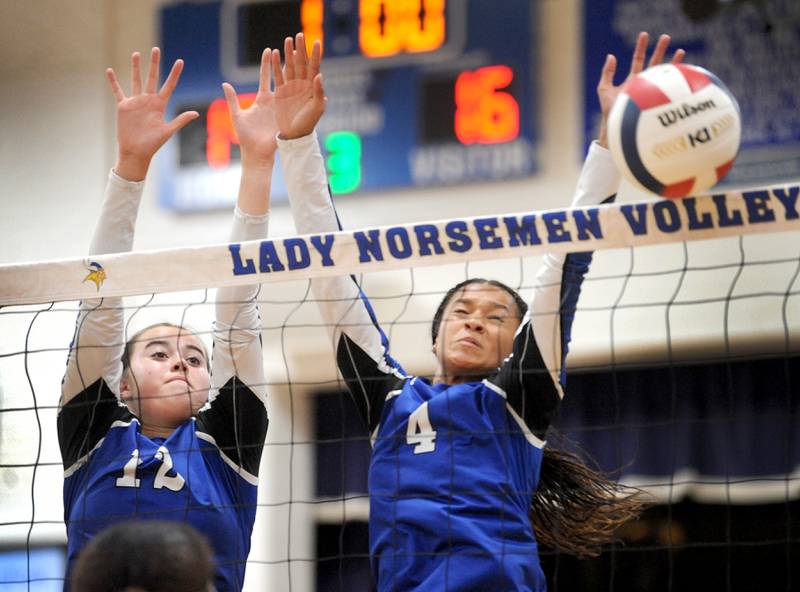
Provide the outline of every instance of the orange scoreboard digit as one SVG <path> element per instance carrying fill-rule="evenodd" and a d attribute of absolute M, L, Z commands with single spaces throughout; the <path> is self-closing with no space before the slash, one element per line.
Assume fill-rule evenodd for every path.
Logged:
<path fill-rule="evenodd" d="M 226 80 L 237 86 L 243 106 L 254 99 L 261 53 L 265 47 L 282 47 L 284 37 L 303 30 L 309 45 L 320 39 L 325 57 L 323 68 L 329 100 L 327 111 L 318 129 L 333 191 L 341 195 L 364 194 L 390 188 L 419 187 L 487 181 L 531 175 L 536 169 L 535 40 L 535 11 L 530 0 L 505 0 L 502 10 L 483 0 L 236 0 L 214 1 L 199 0 L 166 5 L 160 12 L 163 51 L 167 62 L 182 57 L 187 65 L 173 100 L 174 110 L 196 109 L 202 116 L 181 131 L 177 143 L 170 143 L 161 178 L 161 203 L 172 210 L 187 211 L 229 206 L 235 198 L 239 167 L 238 144 L 219 85 Z M 279 200 L 286 191 L 278 169 L 273 190 Z"/>

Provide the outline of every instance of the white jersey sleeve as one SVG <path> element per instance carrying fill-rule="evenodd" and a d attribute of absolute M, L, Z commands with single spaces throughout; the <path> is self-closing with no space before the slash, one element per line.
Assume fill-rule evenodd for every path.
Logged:
<path fill-rule="evenodd" d="M 102 378 L 111 390 L 118 395 L 122 369 L 121 360 L 124 348 L 124 316 L 121 298 L 100 298 L 81 301 L 74 335 L 70 348 L 66 371 L 62 384 L 61 406 Z M 107 183 L 103 205 L 94 233 L 89 252 L 89 265 L 92 255 L 126 252 L 132 249 L 135 225 L 144 182 L 128 182 L 111 171 Z"/>
<path fill-rule="evenodd" d="M 592 252 L 563 254 L 547 254 L 536 278 L 532 300 L 516 334 L 512 353 L 489 381 L 503 391 L 513 409 L 523 418 L 534 434 L 541 438 L 549 425 L 554 411 L 565 394 L 565 363 L 578 299 L 584 277 L 588 271 L 592 256 Z M 593 143 L 586 158 L 572 202 L 573 207 L 593 206 L 613 201 L 620 183 L 620 175 L 607 149 Z"/>
<path fill-rule="evenodd" d="M 339 368 L 367 425 L 372 428 L 378 423 L 384 400 L 392 386 L 406 377 L 404 371 L 389 355 L 388 339 L 378 325 L 369 303 L 353 276 L 312 279 L 311 288 L 331 337 Z M 299 234 L 321 234 L 340 231 L 340 225 L 330 196 L 324 164 L 315 132 L 308 136 L 293 140 L 278 139 L 281 160 L 296 228 Z"/>
<path fill-rule="evenodd" d="M 266 402 L 266 381 L 264 373 L 262 345 L 260 334 L 260 320 L 257 299 L 260 289 L 259 284 L 219 288 L 216 295 L 216 317 L 213 333 L 212 377 L 212 388 L 209 399 L 213 399 L 222 387 L 234 376 L 252 390 L 262 402 Z M 258 216 L 246 214 L 237 208 L 234 213 L 230 242 L 239 242 L 266 238 L 268 230 L 268 215 Z"/>

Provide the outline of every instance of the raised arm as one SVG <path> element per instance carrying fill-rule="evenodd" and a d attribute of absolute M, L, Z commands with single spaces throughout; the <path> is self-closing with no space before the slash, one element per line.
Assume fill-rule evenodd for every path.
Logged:
<path fill-rule="evenodd" d="M 324 163 L 314 129 L 324 111 L 325 99 L 320 68 L 321 53 L 319 43 L 315 43 L 310 60 L 306 53 L 303 35 L 299 33 L 295 41 L 288 37 L 285 46 L 285 69 L 280 72 L 278 52 L 273 52 L 273 68 L 276 73 L 276 111 L 280 134 L 278 141 L 284 173 L 297 232 L 303 234 L 335 232 L 341 229 L 330 195 Z M 352 276 L 314 279 L 311 286 L 325 323 L 331 335 L 339 367 L 365 422 L 372 429 L 378 424 L 386 393 L 404 378 L 403 370 L 388 356 L 388 341 L 378 325 L 368 301 Z"/>
<path fill-rule="evenodd" d="M 577 304 L 583 280 L 591 264 L 592 252 L 546 255 L 537 276 L 530 308 L 517 331 L 512 354 L 491 381 L 505 392 L 511 405 L 538 437 L 543 438 L 553 414 L 565 391 L 565 363 Z M 644 68 L 648 39 L 647 33 L 639 33 L 630 71 L 623 84 L 615 85 L 613 80 L 616 69 L 616 58 L 609 54 L 602 70 L 597 91 L 603 117 L 598 139 L 591 145 L 579 178 L 571 207 L 591 206 L 613 201 L 621 179 L 607 148 L 607 118 L 615 100 L 630 79 Z M 670 41 L 669 35 L 661 35 L 649 62 L 650 66 L 662 63 Z M 672 63 L 680 62 L 685 52 L 680 49 L 673 54 Z"/>
<path fill-rule="evenodd" d="M 131 94 L 125 95 L 113 70 L 109 68 L 106 73 L 116 104 L 116 119 L 118 150 L 116 163 L 109 175 L 104 201 L 91 243 L 85 281 L 93 281 L 100 292 L 105 275 L 102 265 L 91 256 L 131 251 L 135 225 L 145 178 L 152 158 L 160 147 L 182 127 L 198 116 L 197 112 L 184 112 L 168 123 L 164 119 L 166 107 L 180 76 L 183 66 L 182 60 L 176 61 L 162 87 L 158 89 L 160 50 L 152 48 L 147 78 L 142 89 L 139 52 L 131 56 Z M 124 346 L 123 308 L 120 298 L 100 298 L 81 301 L 74 337 L 71 344 L 66 373 L 62 385 L 61 407 L 102 378 L 111 391 L 118 396 L 121 373 L 121 358 Z"/>
<path fill-rule="evenodd" d="M 275 159 L 277 127 L 274 108 L 275 96 L 271 89 L 270 50 L 266 48 L 262 55 L 258 90 L 255 99 L 249 107 L 242 108 L 235 90 L 229 83 L 223 84 L 223 89 L 240 146 L 242 170 L 230 241 L 235 242 L 262 239 L 267 237 L 270 190 Z M 219 288 L 216 298 L 216 319 L 213 332 L 214 344 L 212 363 L 212 396 L 235 376 L 252 390 L 262 401 L 266 402 L 266 389 L 260 333 L 260 321 L 257 301 L 260 285 Z"/>

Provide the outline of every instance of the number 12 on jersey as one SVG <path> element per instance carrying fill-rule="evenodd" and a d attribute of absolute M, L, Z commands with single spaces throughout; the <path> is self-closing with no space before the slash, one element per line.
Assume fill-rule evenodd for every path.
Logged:
<path fill-rule="evenodd" d="M 436 433 L 431 424 L 428 411 L 428 403 L 427 401 L 422 404 L 409 415 L 406 439 L 408 445 L 414 446 L 413 453 L 418 454 L 431 452 L 435 450 L 435 443 Z"/>

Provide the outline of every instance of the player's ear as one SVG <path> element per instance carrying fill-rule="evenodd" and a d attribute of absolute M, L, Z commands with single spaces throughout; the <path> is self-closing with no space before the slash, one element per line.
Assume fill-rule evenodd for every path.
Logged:
<path fill-rule="evenodd" d="M 120 400 L 125 401 L 131 400 L 133 397 L 133 393 L 132 386 L 133 382 L 129 368 L 124 371 L 122 376 L 120 380 Z"/>

